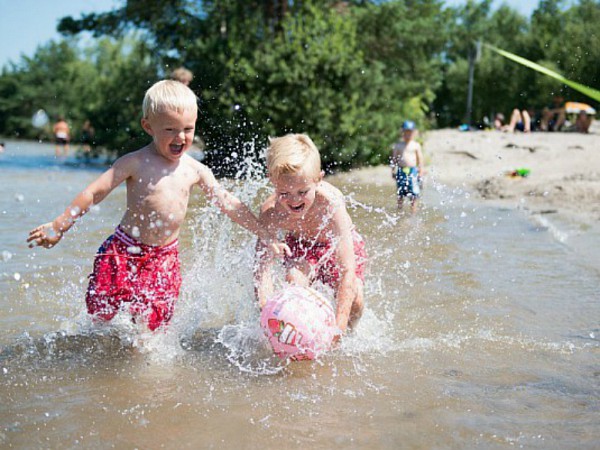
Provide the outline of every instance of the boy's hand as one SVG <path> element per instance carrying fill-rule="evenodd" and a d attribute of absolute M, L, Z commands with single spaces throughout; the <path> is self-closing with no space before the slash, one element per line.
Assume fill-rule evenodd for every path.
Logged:
<path fill-rule="evenodd" d="M 340 347 L 341 343 L 341 339 L 343 335 L 343 331 L 339 328 L 336 328 L 332 341 L 331 345 L 331 349 L 336 349 Z"/>
<path fill-rule="evenodd" d="M 291 256 L 292 254 L 291 250 L 288 245 L 282 242 L 276 240 L 272 239 L 264 242 L 269 251 L 276 256 L 285 256 L 283 255 Z"/>
<path fill-rule="evenodd" d="M 270 233 L 265 230 L 261 230 L 259 233 L 259 239 L 270 254 L 276 256 L 282 256 L 284 255 L 291 256 L 292 252 L 288 245 L 284 243 L 279 241 L 277 237 Z"/>
<path fill-rule="evenodd" d="M 41 246 L 45 248 L 50 248 L 56 245 L 60 241 L 62 237 L 62 233 L 55 231 L 53 227 L 53 221 L 39 226 L 29 232 L 29 236 L 27 240 L 30 249 L 36 246 Z"/>

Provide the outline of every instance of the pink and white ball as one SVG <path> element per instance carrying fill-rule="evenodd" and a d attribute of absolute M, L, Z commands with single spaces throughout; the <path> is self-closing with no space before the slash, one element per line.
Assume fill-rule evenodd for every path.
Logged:
<path fill-rule="evenodd" d="M 261 313 L 261 325 L 274 351 L 281 359 L 304 360 L 310 360 L 314 359 L 331 348 L 332 341 L 337 329 L 333 309 L 325 297 L 313 289 L 296 286 L 292 286 L 279 291 L 268 299 Z"/>

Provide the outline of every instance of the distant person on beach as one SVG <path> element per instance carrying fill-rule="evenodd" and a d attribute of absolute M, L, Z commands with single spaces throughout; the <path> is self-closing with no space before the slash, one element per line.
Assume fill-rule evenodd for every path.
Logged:
<path fill-rule="evenodd" d="M 193 79 L 193 76 L 192 72 L 184 67 L 179 67 L 171 72 L 170 79 L 178 81 L 182 83 L 188 87 Z"/>
<path fill-rule="evenodd" d="M 5 144 L 4 142 L 0 142 L 0 153 L 3 153 L 5 150 Z"/>
<path fill-rule="evenodd" d="M 391 165 L 392 177 L 396 180 L 397 190 L 397 204 L 400 211 L 403 207 L 405 198 L 410 198 L 411 202 L 411 210 L 414 214 L 416 210 L 421 191 L 421 184 L 424 173 L 424 161 L 421 146 L 416 140 L 418 131 L 413 121 L 408 120 L 403 123 L 401 130 L 401 141 L 393 145 L 392 150 Z"/>
<path fill-rule="evenodd" d="M 496 113 L 494 120 L 494 129 L 501 131 L 502 131 L 505 126 L 505 118 L 504 114 L 500 113 Z"/>
<path fill-rule="evenodd" d="M 81 131 L 81 139 L 80 137 L 81 148 L 84 153 L 90 153 L 92 149 L 95 144 L 95 130 L 92 125 L 90 120 L 86 120 L 82 126 Z"/>
<path fill-rule="evenodd" d="M 532 120 L 530 114 L 527 110 L 520 110 L 516 108 L 512 110 L 511 118 L 509 124 L 504 124 L 504 116 L 502 113 L 498 113 L 495 120 L 494 125 L 495 129 L 500 131 L 507 132 L 521 131 L 527 133 L 532 130 Z"/>
<path fill-rule="evenodd" d="M 559 94 L 553 97 L 553 101 L 551 105 L 543 109 L 540 124 L 541 131 L 560 131 L 565 123 L 566 119 L 565 98 Z"/>
<path fill-rule="evenodd" d="M 53 130 L 55 145 L 55 156 L 57 157 L 61 156 L 61 149 L 63 157 L 68 155 L 70 138 L 70 128 L 68 124 L 62 116 L 59 116 L 57 122 L 53 126 Z"/>
<path fill-rule="evenodd" d="M 571 124 L 568 120 L 562 131 L 569 132 L 574 132 L 585 133 L 583 134 L 589 133 L 589 130 L 593 121 L 594 115 L 590 114 L 583 110 L 580 110 L 577 114 L 573 123 Z"/>
<path fill-rule="evenodd" d="M 287 282 L 302 286 L 309 286 L 318 280 L 334 289 L 337 304 L 336 315 L 336 324 L 340 332 L 336 340 L 349 328 L 355 327 L 363 312 L 363 293 L 364 273 L 367 256 L 363 239 L 356 230 L 347 211 L 343 194 L 335 187 L 323 180 L 324 174 L 321 170 L 320 154 L 314 143 L 307 134 L 289 134 L 282 137 L 271 139 L 267 155 L 268 176 L 276 191 L 262 204 L 259 220 L 261 225 L 271 234 L 283 232 L 291 253 L 283 256 Z M 273 254 L 266 251 L 266 244 L 260 239 L 257 245 L 257 265 L 255 271 L 255 285 L 259 308 L 263 307 L 273 292 L 272 268 Z"/>
<path fill-rule="evenodd" d="M 260 236 L 270 250 L 277 253 L 286 246 L 273 240 L 260 227 L 257 219 L 246 206 L 220 185 L 209 168 L 185 154 L 192 144 L 197 116 L 196 95 L 184 84 L 169 79 L 154 84 L 146 93 L 143 102 L 142 128 L 152 137 L 152 142 L 139 150 L 122 156 L 105 172 L 77 195 L 65 211 L 51 222 L 37 227 L 30 232 L 27 240 L 31 247 L 38 246 L 49 248 L 55 246 L 78 219 L 99 203 L 121 183 L 127 182 L 127 208 L 116 230 L 101 246 L 96 256 L 86 296 L 87 311 L 97 320 L 109 321 L 128 303 L 132 319 L 141 318 L 151 331 L 168 323 L 171 318 L 181 285 L 180 263 L 178 252 L 178 237 L 185 217 L 192 188 L 197 184 L 209 199 L 234 221 Z"/>
<path fill-rule="evenodd" d="M 576 131 L 582 133 L 588 133 L 590 128 L 593 121 L 594 116 L 582 110 L 578 113 L 576 121 L 574 125 Z"/>

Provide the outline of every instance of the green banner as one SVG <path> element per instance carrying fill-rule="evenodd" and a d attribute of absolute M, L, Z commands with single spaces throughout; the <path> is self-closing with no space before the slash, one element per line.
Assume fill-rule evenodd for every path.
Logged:
<path fill-rule="evenodd" d="M 571 87 L 576 90 L 597 101 L 600 102 L 600 91 L 595 89 L 570 80 L 564 77 L 558 73 L 531 61 L 519 56 L 488 44 L 483 44 L 488 48 L 505 57 L 516 62 L 539 72 L 556 79 L 562 83 Z"/>

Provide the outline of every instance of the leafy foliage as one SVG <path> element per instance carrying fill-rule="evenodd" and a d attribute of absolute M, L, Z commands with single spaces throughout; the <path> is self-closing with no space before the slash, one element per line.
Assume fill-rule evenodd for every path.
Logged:
<path fill-rule="evenodd" d="M 6 66 L 0 76 L 0 134 L 29 138 L 48 138 L 50 129 L 38 130 L 31 125 L 31 114 L 43 107 L 53 119 L 64 114 L 76 131 L 88 117 L 98 132 L 95 140 L 118 155 L 136 148 L 148 140 L 139 127 L 141 103 L 146 88 L 181 64 L 189 68 L 196 75 L 191 86 L 200 98 L 199 131 L 205 141 L 210 164 L 224 172 L 236 170 L 231 163 L 233 153 L 259 153 L 269 137 L 290 132 L 308 132 L 320 148 L 327 168 L 332 169 L 385 162 L 400 123 L 410 117 L 422 127 L 460 124 L 465 113 L 469 58 L 475 58 L 475 43 L 478 39 L 543 64 L 581 83 L 598 88 L 600 73 L 600 43 L 596 26 L 600 21 L 600 0 L 583 0 L 567 6 L 564 0 L 541 0 L 530 21 L 505 5 L 494 11 L 491 0 L 470 0 L 455 8 L 444 8 L 441 0 L 357 0 L 342 2 L 331 0 L 254 0 L 246 2 L 235 0 L 121 0 L 120 6 L 109 12 L 62 19 L 58 28 L 66 37 L 62 42 L 50 42 L 38 48 L 34 56 Z M 589 101 L 557 82 L 484 50 L 475 64 L 473 114 L 475 121 L 498 112 L 509 114 L 512 108 L 543 107 L 555 92 L 563 92 L 569 99 Z M 92 46 L 82 49 L 76 35 L 87 30 L 98 38 Z"/>

